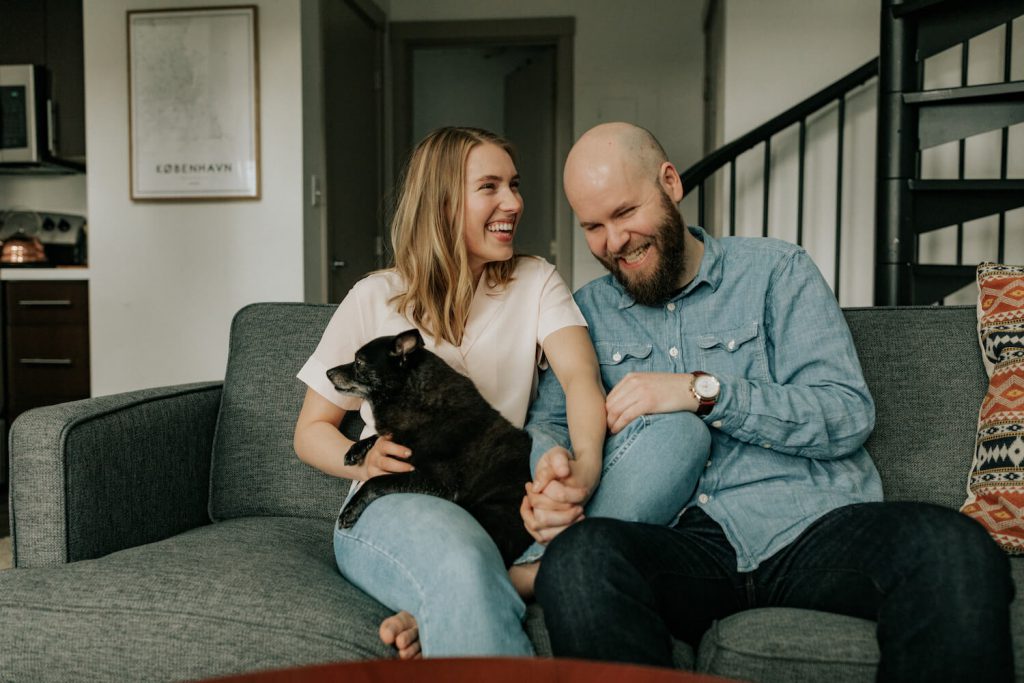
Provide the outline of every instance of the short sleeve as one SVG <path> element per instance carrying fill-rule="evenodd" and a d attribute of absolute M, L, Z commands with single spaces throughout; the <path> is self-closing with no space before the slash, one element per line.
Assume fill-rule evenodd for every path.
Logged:
<path fill-rule="evenodd" d="M 572 326 L 586 326 L 586 322 L 575 302 L 568 287 L 553 266 L 548 265 L 549 271 L 543 285 L 540 300 L 538 323 L 537 329 L 538 333 L 537 342 L 542 345 L 548 335 L 562 328 Z"/>
<path fill-rule="evenodd" d="M 337 391 L 326 375 L 327 370 L 341 364 L 352 362 L 358 349 L 369 340 L 369 323 L 363 311 L 365 290 L 358 282 L 351 290 L 335 311 L 316 349 L 296 376 L 319 394 L 332 403 L 345 410 L 357 410 L 362 403 L 362 399 L 342 394 Z"/>

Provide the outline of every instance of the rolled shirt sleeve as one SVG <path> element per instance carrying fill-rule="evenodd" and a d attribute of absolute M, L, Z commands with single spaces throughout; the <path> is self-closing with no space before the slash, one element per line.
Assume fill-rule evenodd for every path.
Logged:
<path fill-rule="evenodd" d="M 314 352 L 299 371 L 297 377 L 316 392 L 335 405 L 345 410 L 356 410 L 362 405 L 362 399 L 339 393 L 327 377 L 326 373 L 330 368 L 354 361 L 355 352 L 369 339 L 366 330 L 366 319 L 363 314 L 360 289 L 360 283 L 356 284 L 340 304 L 332 316 L 322 337 Z"/>

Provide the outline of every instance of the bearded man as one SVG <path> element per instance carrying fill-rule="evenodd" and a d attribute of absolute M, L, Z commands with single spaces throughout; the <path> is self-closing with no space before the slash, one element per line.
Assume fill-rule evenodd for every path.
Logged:
<path fill-rule="evenodd" d="M 535 583 L 555 655 L 672 666 L 672 636 L 696 646 L 713 621 L 748 608 L 775 606 L 818 610 L 876 620 L 880 655 L 879 680 L 1011 680 L 1013 673 L 1008 607 L 1013 595 L 1008 560 L 978 524 L 955 511 L 923 503 L 883 503 L 879 474 L 863 445 L 874 425 L 874 409 L 845 320 L 832 293 L 806 252 L 796 245 L 765 238 L 714 238 L 699 227 L 685 228 L 676 206 L 684 194 L 679 175 L 649 131 L 619 122 L 598 126 L 580 137 L 565 163 L 564 187 L 590 248 L 611 274 L 582 287 L 575 295 L 597 350 L 607 397 L 608 428 L 614 436 L 630 429 L 642 440 L 646 424 L 663 415 L 699 416 L 710 432 L 710 446 L 699 460 L 687 442 L 646 441 L 643 447 L 651 458 L 674 454 L 697 469 L 693 487 L 677 491 L 679 514 L 668 524 L 648 524 L 580 514 L 580 504 L 590 493 L 579 488 L 566 447 L 563 393 L 551 373 L 544 374 L 528 423 L 538 461 L 522 510 L 527 526 L 540 542 L 549 541 Z M 624 494 L 643 498 L 659 478 L 642 466 L 635 486 Z"/>

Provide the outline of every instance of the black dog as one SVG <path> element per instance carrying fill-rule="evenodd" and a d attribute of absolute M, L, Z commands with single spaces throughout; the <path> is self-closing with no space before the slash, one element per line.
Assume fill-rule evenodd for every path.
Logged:
<path fill-rule="evenodd" d="M 470 379 L 457 372 L 424 346 L 420 333 L 414 329 L 395 336 L 377 338 L 358 349 L 354 362 L 327 370 L 327 376 L 340 392 L 359 396 L 370 403 L 378 431 L 411 450 L 412 454 L 407 460 L 415 467 L 414 471 L 374 477 L 365 482 L 341 512 L 338 523 L 341 528 L 350 528 L 369 504 L 382 495 L 399 492 L 422 493 L 442 497 L 464 507 L 493 538 L 508 567 L 532 542 L 519 514 L 524 482 L 530 481 L 529 458 L 531 439 L 524 431 L 516 428 L 485 400 Z M 355 442 L 345 456 L 345 465 L 360 465 L 378 438 L 374 436 Z"/>

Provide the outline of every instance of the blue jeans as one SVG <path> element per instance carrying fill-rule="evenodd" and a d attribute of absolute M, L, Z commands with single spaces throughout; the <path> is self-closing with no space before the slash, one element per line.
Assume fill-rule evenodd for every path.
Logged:
<path fill-rule="evenodd" d="M 371 503 L 351 529 L 334 529 L 335 559 L 342 574 L 353 584 L 392 610 L 407 610 L 417 618 L 423 655 L 431 657 L 472 656 L 531 656 L 534 650 L 522 627 L 526 606 L 513 588 L 497 548 L 477 522 L 463 508 L 440 498 L 417 494 L 390 494 Z M 693 491 L 709 454 L 710 434 L 702 421 L 689 413 L 639 417 L 624 430 L 606 441 L 602 482 L 586 508 L 586 514 L 667 525 L 673 522 Z M 523 554 L 539 556 L 539 545 Z M 563 582 L 576 581 L 569 575 Z"/>
<path fill-rule="evenodd" d="M 588 518 L 552 540 L 537 577 L 536 590 L 556 656 L 631 662 L 659 666 L 672 666 L 670 635 L 696 646 L 711 622 L 748 608 L 777 606 L 827 611 L 876 621 L 880 652 L 879 681 L 1008 681 L 1014 678 L 1008 607 L 1014 593 L 1007 557 L 976 522 L 952 510 L 919 502 L 853 504 L 830 511 L 811 525 L 795 541 L 748 573 L 738 572 L 735 554 L 720 526 L 698 507 L 687 511 L 673 528 Z"/>

